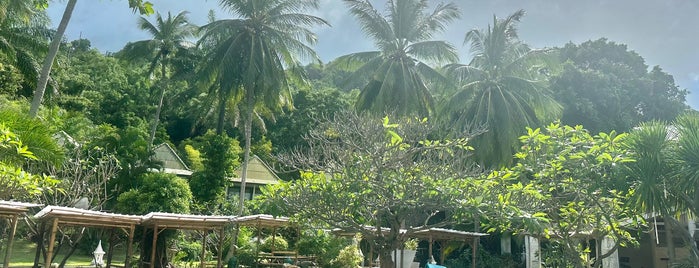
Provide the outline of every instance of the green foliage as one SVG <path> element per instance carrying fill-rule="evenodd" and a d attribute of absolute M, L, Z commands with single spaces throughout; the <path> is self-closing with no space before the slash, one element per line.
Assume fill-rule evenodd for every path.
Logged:
<path fill-rule="evenodd" d="M 203 163 L 203 162 L 200 151 L 196 149 L 192 146 L 188 144 L 184 146 L 185 156 L 183 160 L 187 163 L 188 167 L 193 170 L 198 171 L 202 170 L 204 168 Z"/>
<path fill-rule="evenodd" d="M 640 122 L 654 120 L 670 121 L 688 108 L 685 102 L 687 91 L 678 87 L 672 77 L 657 66 L 648 71 L 648 67 L 641 56 L 628 49 L 626 45 L 614 43 L 604 38 L 592 41 L 588 41 L 578 45 L 570 43 L 559 49 L 561 61 L 565 63 L 561 72 L 553 75 L 550 80 L 551 88 L 556 98 L 563 106 L 562 123 L 572 125 L 582 124 L 593 133 L 601 131 L 628 131 Z"/>
<path fill-rule="evenodd" d="M 143 176 L 141 186 L 123 193 L 118 196 L 116 210 L 121 213 L 134 214 L 145 214 L 153 212 L 189 213 L 192 200 L 192 195 L 189 186 L 185 180 L 172 174 L 162 173 L 148 173 Z"/>
<path fill-rule="evenodd" d="M 288 152 L 298 147 L 302 147 L 306 146 L 303 136 L 317 126 L 316 122 L 319 117 L 332 117 L 338 112 L 351 106 L 350 97 L 346 94 L 334 88 L 316 88 L 312 90 L 299 90 L 293 94 L 294 104 L 294 108 L 277 117 L 277 121 L 268 128 L 268 135 L 276 152 Z"/>
<path fill-rule="evenodd" d="M 6 109 L 4 107 L 0 109 L 0 123 L 5 125 L 9 129 L 21 140 L 23 145 L 36 156 L 39 160 L 44 161 L 52 165 L 58 165 L 64 160 L 64 154 L 63 150 L 52 137 L 52 133 L 48 126 L 39 120 L 28 116 L 21 111 Z"/>
<path fill-rule="evenodd" d="M 77 112 L 84 113 L 86 117 L 96 124 L 110 124 L 119 128 L 125 128 L 142 124 L 144 117 L 150 114 L 150 104 L 156 102 L 156 97 L 148 97 L 149 80 L 143 76 L 146 66 L 127 66 L 122 62 L 113 57 L 104 55 L 95 49 L 90 49 L 88 44 L 81 44 L 80 40 L 76 40 L 64 49 L 58 57 L 58 62 L 52 75 L 61 91 L 61 95 L 53 96 L 51 91 L 47 92 L 47 102 L 50 106 L 54 104 L 71 112 Z"/>
<path fill-rule="evenodd" d="M 512 156 L 517 148 L 518 138 L 525 127 L 539 127 L 540 123 L 555 119 L 558 115 L 560 108 L 548 90 L 542 70 L 550 68 L 552 56 L 548 50 L 534 50 L 518 39 L 516 25 L 524 15 L 524 11 L 520 10 L 500 20 L 493 15 L 493 24 L 482 30 L 475 29 L 467 32 L 464 42 L 470 44 L 470 50 L 474 57 L 468 65 L 454 64 L 445 67 L 458 83 L 460 88 L 453 94 L 446 96 L 440 115 L 449 128 L 457 132 L 475 126 L 483 126 L 487 128 L 486 132 L 474 138 L 472 143 L 476 150 L 475 155 L 482 167 L 493 168 L 506 166 L 513 162 Z"/>
<path fill-rule="evenodd" d="M 387 14 L 380 14 L 368 0 L 344 0 L 351 12 L 357 19 L 365 34 L 373 40 L 378 50 L 351 54 L 339 57 L 331 65 L 354 73 L 347 79 L 364 81 L 369 77 L 368 83 L 363 87 L 356 103 L 357 111 L 370 111 L 376 114 L 393 113 L 400 115 L 409 115 L 428 116 L 434 111 L 434 101 L 430 92 L 433 86 L 448 84 L 445 78 L 428 64 L 454 63 L 459 59 L 455 48 L 447 42 L 431 40 L 434 35 L 443 31 L 448 23 L 452 22 L 461 15 L 455 3 L 437 4 L 432 12 L 427 11 L 430 5 L 428 0 L 387 1 L 386 6 Z"/>
<path fill-rule="evenodd" d="M 316 262 L 322 267 L 326 267 L 330 266 L 332 261 L 339 255 L 341 250 L 350 244 L 350 240 L 346 238 L 338 237 L 319 229 L 315 230 L 311 229 L 312 230 L 304 230 L 301 237 L 297 243 L 297 247 L 300 255 L 312 255 L 317 256 Z"/>
<path fill-rule="evenodd" d="M 470 147 L 466 144 L 467 138 L 451 139 L 429 139 L 433 126 L 425 119 L 402 119 L 394 121 L 349 113 L 342 113 L 323 121 L 307 136 L 310 150 L 281 157 L 285 163 L 304 170 L 298 180 L 273 185 L 266 189 L 261 201 L 270 211 L 284 215 L 293 215 L 301 219 L 310 219 L 349 231 L 360 232 L 362 236 L 375 243 L 374 248 L 379 252 L 383 252 L 382 261 L 390 262 L 388 252 L 399 247 L 406 237 L 416 230 L 451 223 L 467 217 L 465 211 L 472 209 L 474 204 L 483 202 L 470 201 L 474 195 L 483 192 L 477 189 L 478 182 L 463 178 L 472 174 L 467 164 Z M 456 216 L 442 221 L 435 221 L 432 217 L 442 210 L 453 211 Z M 389 232 L 375 232 L 360 226 L 389 227 Z M 399 232 L 405 226 L 409 226 L 406 234 Z"/>
<path fill-rule="evenodd" d="M 34 175 L 24 171 L 21 167 L 22 162 L 28 160 L 36 160 L 38 159 L 7 126 L 0 122 L 0 185 L 4 185 L 0 190 L 0 200 L 23 200 L 27 201 L 45 191 L 53 190 L 58 181 L 50 177 L 43 175 Z"/>
<path fill-rule="evenodd" d="M 628 230 L 638 226 L 643 216 L 624 205 L 631 195 L 631 191 L 624 189 L 616 189 L 615 185 L 624 177 L 622 165 L 631 161 L 630 154 L 623 145 L 627 135 L 613 132 L 591 135 L 580 126 L 573 127 L 552 124 L 544 129 L 527 129 L 528 133 L 520 138 L 522 144 L 521 148 L 515 155 L 517 163 L 514 167 L 495 172 L 490 177 L 494 180 L 493 189 L 503 190 L 498 197 L 500 204 L 514 203 L 523 213 L 516 215 L 489 215 L 491 221 L 501 221 L 501 229 L 518 230 L 548 239 L 552 243 L 557 243 L 568 259 L 576 263 L 589 264 L 583 251 L 590 249 L 582 245 L 581 241 L 608 237 L 621 245 L 630 245 L 637 243 Z"/>
<path fill-rule="evenodd" d="M 200 242 L 196 241 L 188 241 L 191 239 L 178 239 L 176 244 L 177 248 L 177 252 L 173 258 L 173 262 L 181 262 L 179 261 L 188 262 L 194 262 L 200 259 L 202 250 L 202 246 Z"/>
<path fill-rule="evenodd" d="M 228 183 L 228 178 L 232 177 L 233 173 L 233 168 L 238 165 L 238 152 L 240 152 L 240 148 L 237 141 L 224 135 L 218 135 L 211 131 L 203 136 L 195 140 L 195 146 L 199 147 L 204 157 L 202 161 L 203 169 L 194 173 L 190 179 L 189 183 L 197 205 L 199 210 L 203 212 L 216 213 L 225 198 L 225 188 Z"/>
<path fill-rule="evenodd" d="M 278 236 L 270 236 L 266 237 L 260 245 L 260 250 L 266 252 L 278 251 L 282 251 L 287 250 L 289 246 L 287 241 L 281 236 L 277 235 Z"/>
<path fill-rule="evenodd" d="M 362 255 L 359 254 L 359 249 L 356 244 L 352 244 L 347 246 L 340 251 L 335 259 L 333 259 L 328 267 L 331 268 L 354 268 L 359 267 L 362 260 Z"/>

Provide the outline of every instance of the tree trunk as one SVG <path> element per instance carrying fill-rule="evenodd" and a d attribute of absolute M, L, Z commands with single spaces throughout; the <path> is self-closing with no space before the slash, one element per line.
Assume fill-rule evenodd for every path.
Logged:
<path fill-rule="evenodd" d="M 43 64 L 39 78 L 30 109 L 29 114 L 32 117 L 36 117 L 44 95 L 52 66 L 59 49 L 60 44 L 75 7 L 77 0 L 69 0 L 62 16 L 62 18 L 55 35 L 52 39 L 48 53 Z"/>
<path fill-rule="evenodd" d="M 223 127 L 225 118 L 226 106 L 228 100 L 226 94 L 223 93 L 222 88 L 219 92 L 219 100 L 218 115 L 216 129 L 216 134 L 221 135 L 223 134 Z"/>
<path fill-rule="evenodd" d="M 75 241 L 71 244 L 70 242 L 69 245 L 70 246 L 69 250 L 63 258 L 59 264 L 58 268 L 64 268 L 69 258 L 73 255 L 77 248 L 78 244 L 82 239 L 86 228 L 84 226 L 76 236 Z"/>
<path fill-rule="evenodd" d="M 243 163 L 241 167 L 241 178 L 239 202 L 239 216 L 243 216 L 245 196 L 246 179 L 247 173 L 247 169 L 250 157 L 251 145 L 251 134 L 253 111 L 254 103 L 252 103 L 251 97 L 246 97 L 248 103 L 247 104 L 244 126 L 244 136 L 245 142 Z"/>
<path fill-rule="evenodd" d="M 667 215 L 664 215 L 664 224 L 666 236 L 667 251 L 668 257 L 668 263 L 671 265 L 675 263 L 676 257 L 675 250 L 672 227 L 672 221 L 671 216 Z"/>
<path fill-rule="evenodd" d="M 159 122 L 160 114 L 162 109 L 164 98 L 166 87 L 167 86 L 166 81 L 166 74 L 165 76 L 166 66 L 165 59 L 162 59 L 161 66 L 161 71 L 162 79 L 160 85 L 161 87 L 160 92 L 159 101 L 153 121 L 153 125 L 151 127 L 150 137 L 149 139 L 148 148 L 152 148 L 153 143 Z"/>

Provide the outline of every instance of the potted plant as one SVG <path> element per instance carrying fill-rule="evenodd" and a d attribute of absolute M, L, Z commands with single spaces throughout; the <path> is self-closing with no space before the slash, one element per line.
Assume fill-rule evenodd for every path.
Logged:
<path fill-rule="evenodd" d="M 397 260 L 396 267 L 405 268 L 410 268 L 416 254 L 419 240 L 413 238 L 405 241 L 403 245 L 403 249 L 399 250 L 395 250 L 392 257 L 395 260 Z M 394 257 L 398 255 L 398 258 Z"/>

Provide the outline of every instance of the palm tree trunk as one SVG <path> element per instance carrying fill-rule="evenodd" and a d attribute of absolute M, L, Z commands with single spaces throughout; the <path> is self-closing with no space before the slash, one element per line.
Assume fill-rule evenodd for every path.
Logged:
<path fill-rule="evenodd" d="M 166 73 L 165 75 L 166 68 L 166 64 L 165 59 L 162 59 L 161 66 L 161 70 L 162 80 L 160 84 L 161 86 L 160 94 L 159 99 L 159 103 L 157 107 L 156 112 L 154 116 L 153 124 L 151 128 L 150 136 L 148 146 L 149 150 L 152 147 L 159 122 L 160 114 L 162 109 L 164 98 L 166 86 Z"/>
<path fill-rule="evenodd" d="M 225 113 L 226 105 L 228 100 L 224 93 L 220 89 L 219 94 L 219 99 L 218 116 L 216 128 L 216 134 L 221 135 L 223 134 L 223 128 L 225 117 Z"/>
<path fill-rule="evenodd" d="M 247 173 L 247 169 L 249 161 L 251 148 L 251 129 L 252 125 L 253 111 L 254 103 L 252 103 L 251 97 L 247 97 L 247 105 L 245 123 L 244 129 L 245 143 L 244 152 L 244 156 L 241 173 L 241 186 L 239 204 L 239 216 L 243 215 L 245 196 L 246 179 Z"/>
<path fill-rule="evenodd" d="M 76 4 L 77 0 L 69 0 L 62 16 L 62 18 L 57 30 L 56 34 L 51 42 L 49 50 L 42 67 L 41 71 L 30 109 L 29 114 L 32 117 L 36 117 L 44 95 L 53 62 L 58 52 L 59 47 L 66 29 L 71 17 Z"/>
<path fill-rule="evenodd" d="M 669 215 L 664 215 L 664 224 L 666 236 L 667 251 L 668 257 L 668 263 L 671 265 L 675 263 L 676 258 L 673 233 L 672 228 L 672 220 Z"/>

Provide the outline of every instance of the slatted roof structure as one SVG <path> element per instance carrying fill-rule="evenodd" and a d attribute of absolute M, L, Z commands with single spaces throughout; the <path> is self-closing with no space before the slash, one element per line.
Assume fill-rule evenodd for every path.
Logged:
<path fill-rule="evenodd" d="M 235 223 L 240 226 L 249 226 L 261 228 L 276 228 L 286 226 L 290 224 L 289 218 L 285 217 L 275 217 L 271 215 L 263 214 L 257 214 L 259 215 L 254 215 L 239 217 L 234 220 Z"/>
<path fill-rule="evenodd" d="M 429 258 L 433 260 L 433 246 L 434 242 L 443 242 L 454 241 L 467 243 L 472 242 L 472 260 L 474 260 L 471 266 L 476 267 L 475 261 L 475 257 L 478 241 L 480 237 L 489 235 L 484 233 L 468 232 L 450 229 L 438 228 L 430 228 L 428 229 L 419 230 L 406 235 L 410 238 L 415 238 L 428 241 L 429 243 Z M 354 236 L 357 231 L 349 231 L 338 228 L 331 230 L 335 235 L 342 236 Z M 367 225 L 363 227 L 366 230 L 376 231 L 376 227 Z M 373 260 L 373 247 L 370 248 L 369 258 Z M 382 227 L 382 232 L 386 233 L 390 231 L 390 228 Z M 402 229 L 398 231 L 402 234 L 407 233 L 407 229 Z M 444 263 L 444 259 L 442 258 L 439 263 Z"/>
<path fill-rule="evenodd" d="M 45 267 L 50 267 L 50 261 L 52 258 L 56 233 L 59 225 L 75 226 L 94 227 L 120 229 L 126 232 L 128 236 L 127 251 L 124 268 L 129 268 L 133 249 L 133 239 L 135 226 L 141 223 L 141 216 L 127 215 L 111 213 L 59 206 L 47 206 L 34 216 L 37 220 L 41 221 L 50 222 L 51 226 L 47 252 L 45 259 Z M 111 259 L 113 248 L 111 242 L 107 255 L 107 268 L 111 263 Z"/>
<path fill-rule="evenodd" d="M 256 227 L 257 233 L 258 238 L 260 237 L 262 227 L 263 228 L 271 228 L 273 233 L 272 236 L 274 237 L 271 239 L 276 239 L 276 228 L 292 225 L 288 217 L 276 217 L 271 215 L 263 214 L 258 214 L 254 215 L 239 217 L 233 221 L 239 226 L 245 226 Z M 260 244 L 260 240 L 261 239 L 256 239 L 257 243 L 256 252 L 256 257 L 258 257 L 259 253 Z M 298 258 L 298 250 L 296 250 L 294 254 L 294 259 Z M 277 243 L 272 243 L 272 249 L 274 252 L 274 245 Z"/>
<path fill-rule="evenodd" d="M 142 216 L 142 226 L 153 227 L 156 225 L 161 229 L 169 228 L 172 229 L 201 230 L 216 230 L 226 226 L 237 218 L 234 216 L 222 216 L 200 215 L 177 214 L 173 213 L 153 212 L 146 215 Z"/>
<path fill-rule="evenodd" d="M 206 245 L 208 231 L 218 231 L 220 236 L 218 248 L 217 268 L 221 268 L 222 262 L 222 251 L 223 245 L 224 227 L 236 219 L 236 216 L 222 216 L 200 215 L 176 214 L 172 213 L 152 212 L 142 217 L 142 225 L 146 228 L 152 228 L 153 232 L 152 249 L 150 257 L 149 266 L 151 268 L 155 267 L 155 261 L 156 245 L 159 233 L 165 229 L 181 229 L 203 231 L 203 236 L 202 245 Z M 200 267 L 205 268 L 205 260 L 206 246 L 202 246 Z M 142 268 L 144 263 L 143 256 L 141 257 Z"/>
<path fill-rule="evenodd" d="M 434 260 L 433 253 L 433 246 L 434 242 L 459 241 L 466 243 L 471 242 L 472 256 L 472 267 L 476 268 L 476 256 L 478 241 L 480 237 L 489 235 L 484 233 L 470 232 L 439 228 L 431 228 L 417 231 L 410 235 L 410 237 L 421 239 L 429 241 L 429 246 L 428 251 L 430 260 Z M 442 255 L 439 263 L 444 264 L 444 255 Z"/>
<path fill-rule="evenodd" d="M 38 204 L 17 202 L 11 201 L 0 200 L 0 217 L 9 219 L 11 227 L 8 242 L 6 246 L 5 255 L 3 263 L 3 267 L 9 267 L 9 260 L 12 253 L 13 244 L 19 218 L 19 216 L 24 214 L 29 211 L 30 208 L 44 206 L 40 204 Z"/>

